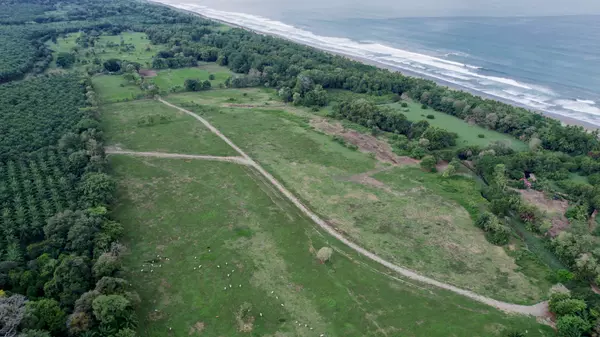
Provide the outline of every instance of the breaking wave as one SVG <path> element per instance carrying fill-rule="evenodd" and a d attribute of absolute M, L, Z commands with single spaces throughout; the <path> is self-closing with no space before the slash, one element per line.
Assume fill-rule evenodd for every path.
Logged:
<path fill-rule="evenodd" d="M 190 3 L 175 2 L 175 0 L 161 0 L 157 1 L 174 7 L 194 12 L 210 18 L 249 29 L 259 33 L 275 35 L 296 42 L 328 51 L 345 55 L 360 60 L 368 60 L 393 69 L 407 72 L 424 77 L 440 81 L 444 84 L 456 86 L 478 93 L 528 108 L 566 116 L 600 126 L 600 109 L 594 101 L 582 99 L 566 99 L 550 89 L 542 86 L 519 81 L 510 78 L 483 74 L 493 72 L 478 66 L 454 61 L 443 58 L 455 55 L 468 55 L 460 51 L 447 53 L 437 57 L 395 48 L 376 42 L 362 42 L 340 37 L 322 36 L 281 22 L 250 14 L 222 11 Z"/>

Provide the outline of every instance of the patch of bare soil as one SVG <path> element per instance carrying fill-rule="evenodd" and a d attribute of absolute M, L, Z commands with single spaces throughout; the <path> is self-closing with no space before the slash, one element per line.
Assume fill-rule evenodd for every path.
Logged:
<path fill-rule="evenodd" d="M 447 161 L 440 161 L 436 164 L 436 168 L 438 172 L 443 172 L 448 168 L 449 164 Z"/>
<path fill-rule="evenodd" d="M 354 130 L 347 130 L 339 123 L 330 123 L 324 119 L 315 119 L 311 121 L 311 125 L 322 132 L 333 135 L 338 135 L 344 138 L 345 141 L 358 147 L 363 152 L 374 153 L 376 157 L 379 161 L 390 163 L 396 165 L 410 165 L 419 164 L 418 160 L 408 157 L 395 155 L 390 146 L 386 141 L 380 140 L 372 135 L 364 134 Z"/>
<path fill-rule="evenodd" d="M 189 330 L 188 335 L 199 334 L 203 333 L 202 332 L 205 328 L 205 324 L 202 322 L 196 322 Z"/>
<path fill-rule="evenodd" d="M 388 186 L 382 182 L 372 177 L 372 175 L 388 170 L 395 166 L 389 166 L 387 167 L 379 168 L 359 174 L 354 175 L 347 178 L 345 178 L 349 181 L 361 184 L 370 186 L 381 189 L 392 194 L 398 194 Z"/>
<path fill-rule="evenodd" d="M 149 69 L 141 69 L 137 72 L 143 77 L 153 77 L 157 76 L 157 72 L 153 70 Z"/>
<path fill-rule="evenodd" d="M 564 215 L 568 208 L 568 201 L 564 200 L 552 200 L 547 198 L 543 192 L 530 189 L 531 190 L 518 190 L 519 192 L 526 201 L 534 205 L 543 211 L 547 212 L 551 217 L 551 221 L 552 225 L 548 233 L 553 237 L 557 235 L 569 227 L 569 223 L 567 218 Z"/>
<path fill-rule="evenodd" d="M 252 307 L 249 303 L 243 303 L 236 315 L 236 319 L 238 327 L 238 331 L 243 332 L 251 332 L 253 329 L 253 324 L 255 317 L 250 315 L 250 311 Z"/>

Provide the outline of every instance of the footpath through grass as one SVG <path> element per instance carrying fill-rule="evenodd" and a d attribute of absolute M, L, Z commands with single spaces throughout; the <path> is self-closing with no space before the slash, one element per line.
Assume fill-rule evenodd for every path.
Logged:
<path fill-rule="evenodd" d="M 110 156 L 110 162 L 119 185 L 118 201 L 113 216 L 126 227 L 126 243 L 131 250 L 126 259 L 129 275 L 142 298 L 139 334 L 143 336 L 318 336 L 322 334 L 329 336 L 502 336 L 507 330 L 528 331 L 527 336 L 552 336 L 552 329 L 537 324 L 533 318 L 504 314 L 492 308 L 439 289 L 386 275 L 387 270 L 357 255 L 318 229 L 248 167 L 227 163 Z M 322 265 L 315 257 L 315 250 L 330 245 L 335 251 L 330 262 Z"/>
<path fill-rule="evenodd" d="M 237 152 L 215 135 L 197 120 L 185 113 L 154 100 L 141 100 L 137 101 L 109 104 L 101 107 L 101 118 L 103 129 L 106 133 L 107 145 L 135 151 L 150 151 L 189 154 L 227 156 L 236 156 Z"/>
<path fill-rule="evenodd" d="M 454 184 L 452 192 L 435 189 L 436 175 L 414 176 L 414 171 L 398 169 L 389 173 L 396 182 L 364 179 L 358 174 L 385 168 L 367 154 L 352 150 L 335 141 L 329 136 L 312 130 L 309 124 L 310 113 L 268 100 L 270 95 L 263 90 L 251 89 L 237 90 L 229 89 L 195 93 L 169 95 L 166 100 L 200 113 L 255 159 L 339 231 L 385 259 L 445 282 L 491 297 L 515 303 L 533 304 L 544 298 L 548 289 L 536 276 L 523 274 L 514 260 L 503 249 L 487 242 L 482 231 L 474 226 L 468 210 L 486 201 L 473 191 L 477 189 L 473 181 Z M 466 199 L 467 204 L 455 199 L 450 195 L 473 196 L 474 200 Z"/>

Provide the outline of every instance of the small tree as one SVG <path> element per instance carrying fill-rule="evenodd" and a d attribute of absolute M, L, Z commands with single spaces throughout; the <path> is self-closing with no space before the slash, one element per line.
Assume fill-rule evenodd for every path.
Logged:
<path fill-rule="evenodd" d="M 558 336 L 571 337 L 575 337 L 580 336 L 591 328 L 591 324 L 579 316 L 567 315 L 560 317 L 557 321 L 556 325 L 558 332 Z"/>
<path fill-rule="evenodd" d="M 452 163 L 451 162 L 443 173 L 442 175 L 445 179 L 446 178 L 450 177 L 455 174 L 457 170 L 456 166 Z"/>
<path fill-rule="evenodd" d="M 323 263 L 327 262 L 331 257 L 333 252 L 332 248 L 328 247 L 322 247 L 317 253 L 317 258 Z"/>
<path fill-rule="evenodd" d="M 56 60 L 56 64 L 58 67 L 65 68 L 70 68 L 75 62 L 75 56 L 72 54 L 64 52 L 60 52 L 62 53 L 59 53 Z"/>
<path fill-rule="evenodd" d="M 200 84 L 199 80 L 195 79 L 186 79 L 184 83 L 185 87 L 188 91 L 198 91 L 200 86 Z"/>
<path fill-rule="evenodd" d="M 422 169 L 427 171 L 430 172 L 435 172 L 437 161 L 434 156 L 428 155 L 422 158 L 420 165 Z"/>
<path fill-rule="evenodd" d="M 212 80 L 210 81 L 215 80 L 215 75 L 214 74 L 210 74 L 209 76 L 209 80 Z"/>

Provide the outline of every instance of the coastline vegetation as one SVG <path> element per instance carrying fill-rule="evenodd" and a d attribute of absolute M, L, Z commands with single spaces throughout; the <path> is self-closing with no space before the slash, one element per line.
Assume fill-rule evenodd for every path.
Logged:
<path fill-rule="evenodd" d="M 230 163 L 190 163 L 177 160 L 105 158 L 104 143 L 130 150 L 230 156 L 236 153 L 193 119 L 152 99 L 160 96 L 206 117 L 345 235 L 387 259 L 464 288 L 497 298 L 527 305 L 548 298 L 559 336 L 593 336 L 600 333 L 600 298 L 590 287 L 600 285 L 600 232 L 596 215 L 600 207 L 600 144 L 598 134 L 516 107 L 364 64 L 284 40 L 231 27 L 163 6 L 126 0 L 8 0 L 0 4 L 0 227 L 0 332 L 9 337 L 166 335 L 171 329 L 166 320 L 176 317 L 176 332 L 226 334 L 291 332 L 304 336 L 310 332 L 292 326 L 293 317 L 302 317 L 332 335 L 378 335 L 380 322 L 393 334 L 401 330 L 434 336 L 461 335 L 508 335 L 510 329 L 548 336 L 548 330 L 523 317 L 514 318 L 435 288 L 430 296 L 388 279 L 383 268 L 366 262 L 354 267 L 356 256 L 312 226 L 250 170 Z M 203 256 L 212 267 L 220 257 L 240 261 L 249 271 L 239 279 L 249 288 L 245 303 L 235 302 L 229 293 L 201 308 L 223 273 L 207 272 L 205 279 L 180 270 L 190 257 L 176 254 L 178 237 L 183 248 L 214 245 L 228 254 Z M 248 303 L 264 297 L 267 287 L 277 287 L 292 305 L 284 316 L 262 321 Z M 196 321 L 185 312 L 198 309 L 204 317 L 214 316 L 224 302 L 230 307 L 223 315 L 236 324 L 218 329 L 218 320 Z M 395 326 L 392 305 L 382 293 L 402 306 L 417 308 L 401 326 Z M 178 272 L 177 288 L 199 283 L 200 291 L 179 292 L 163 279 Z M 414 323 L 421 316 L 433 315 L 428 306 L 443 306 L 445 311 L 423 326 Z M 335 252 L 325 261 L 311 258 L 319 248 L 332 246 Z M 270 279 L 279 274 L 296 287 L 296 295 Z M 264 314 L 275 316 L 279 298 L 268 297 Z M 355 309 L 338 312 L 354 303 L 368 304 L 368 313 Z M 161 245 L 169 257 L 182 259 L 172 265 L 156 251 Z M 424 206 L 438 209 L 445 217 L 418 212 Z M 165 265 L 165 271 L 147 274 L 148 265 Z M 460 315 L 474 320 L 441 326 L 442 321 L 460 321 Z M 321 283 L 302 275 L 312 273 L 324 278 Z M 160 303 L 152 302 L 153 290 L 161 293 Z M 289 226 L 265 225 L 276 220 Z M 160 231 L 150 233 L 144 223 Z M 297 231 L 290 241 L 290 227 Z"/>

